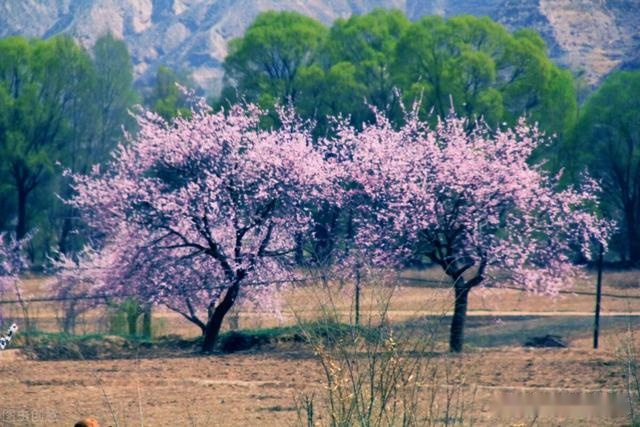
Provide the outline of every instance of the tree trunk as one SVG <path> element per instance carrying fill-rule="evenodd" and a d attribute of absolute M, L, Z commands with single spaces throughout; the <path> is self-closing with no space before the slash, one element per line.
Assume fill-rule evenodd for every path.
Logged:
<path fill-rule="evenodd" d="M 27 230 L 26 218 L 27 200 L 28 191 L 22 186 L 18 186 L 17 190 L 18 192 L 18 214 L 16 230 L 16 238 L 19 240 L 23 238 L 26 234 Z"/>
<path fill-rule="evenodd" d="M 629 248 L 629 254 L 630 264 L 633 266 L 640 263 L 640 234 L 638 231 L 638 224 L 636 218 L 636 213 L 634 207 L 635 203 L 630 203 L 631 206 L 627 209 L 625 209 L 625 213 L 627 226 L 627 236 Z"/>
<path fill-rule="evenodd" d="M 295 237 L 295 261 L 298 266 L 300 266 L 304 264 L 304 237 L 302 233 L 297 233 Z"/>
<path fill-rule="evenodd" d="M 222 324 L 224 317 L 233 306 L 239 291 L 240 280 L 236 279 L 234 283 L 226 292 L 224 297 L 219 305 L 214 307 L 213 302 L 209 308 L 209 314 L 206 326 L 202 348 L 202 353 L 211 353 L 213 350 L 217 340 Z"/>
<path fill-rule="evenodd" d="M 72 230 L 72 226 L 71 219 L 67 216 L 63 221 L 62 228 L 60 234 L 58 245 L 59 251 L 63 254 L 68 254 L 68 239 L 70 234 Z M 70 211 L 66 214 L 70 215 Z"/>
<path fill-rule="evenodd" d="M 139 314 L 138 310 L 137 312 L 137 307 L 135 307 L 136 311 L 132 312 L 127 312 L 126 314 L 128 329 L 128 335 L 131 337 L 135 337 L 138 335 L 137 332 L 137 325 Z"/>
<path fill-rule="evenodd" d="M 70 301 L 70 302 L 63 314 L 63 331 L 67 334 L 75 334 L 75 326 L 77 314 L 75 308 L 75 301 Z"/>
<path fill-rule="evenodd" d="M 466 318 L 468 297 L 470 289 L 465 283 L 461 286 L 454 286 L 455 294 L 455 303 L 450 332 L 450 351 L 457 353 L 461 352 L 463 348 L 464 334 L 464 326 Z"/>

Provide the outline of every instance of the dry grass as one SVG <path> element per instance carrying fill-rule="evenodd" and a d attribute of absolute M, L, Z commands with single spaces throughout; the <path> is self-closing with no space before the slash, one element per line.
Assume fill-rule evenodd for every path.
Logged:
<path fill-rule="evenodd" d="M 469 310 L 472 315 L 474 311 L 496 316 L 523 313 L 591 313 L 594 308 L 595 274 L 589 273 L 588 280 L 578 280 L 569 292 L 553 297 L 542 295 L 534 295 L 510 289 L 476 289 L 470 293 Z M 238 328 L 255 328 L 292 325 L 296 323 L 294 314 L 311 319 L 317 317 L 318 298 L 323 295 L 314 285 L 286 287 L 281 294 L 283 311 L 281 316 L 257 312 L 254 307 L 240 307 L 235 311 Z M 453 292 L 442 284 L 437 287 L 432 284 L 421 286 L 404 284 L 393 294 L 388 311 L 389 321 L 400 322 L 431 314 L 440 314 L 452 309 Z M 640 312 L 640 272 L 636 271 L 605 272 L 603 287 L 602 313 Z M 199 334 L 199 329 L 184 320 L 181 316 L 166 309 L 158 308 L 154 313 L 157 335 L 174 334 L 185 336 L 193 336 Z M 57 307 L 54 301 L 30 304 L 30 312 L 39 330 L 54 332 L 59 330 L 56 319 Z M 105 332 L 106 324 L 104 310 L 93 310 L 79 319 L 77 333 Z M 343 320 L 348 321 L 353 302 L 352 287 L 348 284 L 336 301 L 336 306 L 344 315 Z M 24 285 L 26 297 L 44 297 L 46 278 L 32 278 L 26 280 Z M 402 276 L 434 281 L 447 280 L 438 269 L 403 272 Z M 363 290 L 363 311 L 375 309 L 376 297 L 366 286 Z M 5 305 L 3 309 L 5 318 L 19 319 L 22 315 L 18 305 Z"/>

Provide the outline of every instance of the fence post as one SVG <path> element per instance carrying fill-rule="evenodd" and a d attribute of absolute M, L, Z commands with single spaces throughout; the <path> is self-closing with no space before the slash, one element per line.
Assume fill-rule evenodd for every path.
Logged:
<path fill-rule="evenodd" d="M 358 327 L 360 323 L 360 271 L 359 267 L 357 267 L 356 272 L 355 295 L 355 326 Z"/>
<path fill-rule="evenodd" d="M 151 304 L 146 304 L 143 311 L 142 330 L 142 337 L 146 339 L 150 339 L 153 337 L 152 324 L 152 308 Z"/>

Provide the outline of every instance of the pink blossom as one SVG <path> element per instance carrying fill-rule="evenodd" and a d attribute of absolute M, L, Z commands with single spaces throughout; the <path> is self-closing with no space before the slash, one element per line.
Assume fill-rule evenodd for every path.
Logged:
<path fill-rule="evenodd" d="M 597 205 L 598 184 L 587 178 L 583 187 L 559 189 L 557 177 L 550 176 L 541 165 L 528 163 L 529 155 L 544 142 L 538 130 L 521 119 L 516 128 L 491 132 L 480 123 L 469 133 L 466 121 L 452 114 L 445 120 L 440 120 L 434 129 L 411 112 L 398 130 L 384 116 L 378 115 L 376 122 L 359 132 L 344 123 L 339 123 L 338 136 L 322 144 L 340 155 L 334 157 L 343 175 L 338 178 L 348 197 L 359 209 L 357 241 L 360 246 L 368 248 L 373 261 L 402 263 L 409 256 L 422 256 L 441 266 L 454 282 L 497 285 L 516 284 L 534 292 L 554 294 L 580 270 L 571 260 L 576 247 L 588 258 L 590 244 L 598 240 L 605 245 L 612 226 L 593 213 Z"/>
<path fill-rule="evenodd" d="M 313 147 L 310 131 L 290 110 L 281 110 L 283 127 L 275 130 L 260 129 L 259 122 L 263 112 L 253 105 L 237 105 L 215 114 L 205 108 L 193 111 L 190 119 L 177 118 L 171 125 L 149 111 L 138 115 L 139 133 L 116 151 L 113 160 L 101 175 L 98 171 L 87 176 L 73 176 L 77 196 L 70 202 L 84 213 L 88 223 L 103 237 L 99 253 L 89 255 L 87 262 L 93 265 L 96 257 L 105 267 L 95 283 L 102 293 L 114 295 L 135 294 L 144 300 L 168 306 L 206 329 L 197 316 L 198 310 L 209 309 L 209 319 L 218 310 L 226 312 L 238 297 L 254 298 L 268 306 L 273 306 L 264 286 L 252 285 L 287 276 L 296 234 L 307 231 L 312 219 L 308 206 L 330 194 L 330 172 L 321 152 Z"/>

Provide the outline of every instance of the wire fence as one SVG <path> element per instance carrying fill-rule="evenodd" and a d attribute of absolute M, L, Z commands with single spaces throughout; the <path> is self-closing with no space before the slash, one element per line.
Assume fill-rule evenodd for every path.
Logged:
<path fill-rule="evenodd" d="M 77 295 L 61 296 L 41 295 L 24 298 L 8 298 L 0 299 L 0 327 L 9 322 L 17 322 L 23 330 L 46 332 L 59 332 L 79 334 L 90 334 L 94 333 L 128 335 L 141 328 L 143 310 L 135 300 L 136 294 L 119 294 L 116 299 L 110 295 Z M 187 336 L 199 335 L 200 331 L 195 325 L 185 321 L 183 317 L 176 313 L 164 308 L 154 308 L 153 316 L 155 335 L 173 334 Z M 243 327 L 277 326 L 278 322 L 269 320 L 257 313 L 251 313 L 245 310 L 241 312 L 237 311 L 230 313 L 227 327 L 238 327 L 241 317 Z M 449 281 L 400 275 L 395 278 L 395 282 L 407 288 L 429 288 L 445 290 L 453 285 Z M 254 282 L 249 285 L 263 285 L 271 283 L 292 283 L 306 285 L 316 283 L 324 277 L 318 276 L 310 276 L 301 278 L 267 282 Z M 632 301 L 640 301 L 640 295 L 628 295 L 612 292 L 606 292 L 601 295 L 605 298 Z M 559 292 L 565 295 L 575 295 L 595 298 L 595 292 L 580 290 L 572 291 L 568 290 Z M 522 292 L 527 291 L 514 286 L 502 286 L 498 288 Z M 488 312 L 482 315 L 492 317 L 492 313 Z"/>
<path fill-rule="evenodd" d="M 68 301 L 81 301 L 102 300 L 107 301 L 113 299 L 114 295 L 81 295 L 77 296 L 70 296 L 56 297 L 52 296 L 38 297 L 18 299 L 0 299 L 0 305 L 19 304 L 22 302 L 29 303 L 59 302 Z M 453 286 L 450 281 L 411 277 L 398 276 L 395 281 L 400 284 L 411 285 L 420 285 L 424 287 L 441 288 L 449 288 Z M 293 283 L 304 284 L 318 281 L 321 277 L 313 277 L 284 280 L 251 282 L 244 286 L 255 285 L 253 286 L 286 283 Z M 610 293 L 605 292 L 601 295 L 608 298 L 629 299 L 636 299 L 640 300 L 640 295 L 634 295 Z M 596 296 L 595 292 L 563 290 L 559 290 L 559 294 L 569 295 Z M 527 290 L 514 286 L 501 286 L 488 286 L 486 288 L 514 290 L 520 292 L 528 292 Z M 134 298 L 138 296 L 133 293 L 129 294 L 125 293 L 121 293 L 116 296 L 119 298 Z"/>

